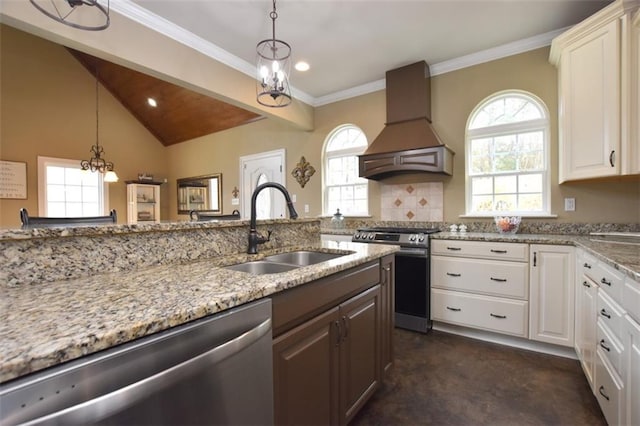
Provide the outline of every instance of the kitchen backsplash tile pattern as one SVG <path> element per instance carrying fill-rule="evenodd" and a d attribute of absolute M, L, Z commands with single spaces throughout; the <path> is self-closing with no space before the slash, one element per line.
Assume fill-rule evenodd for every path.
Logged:
<path fill-rule="evenodd" d="M 443 207 L 444 203 L 443 186 L 441 182 L 424 183 L 381 185 L 381 220 L 386 221 L 433 222 L 439 222 L 443 220 Z"/>

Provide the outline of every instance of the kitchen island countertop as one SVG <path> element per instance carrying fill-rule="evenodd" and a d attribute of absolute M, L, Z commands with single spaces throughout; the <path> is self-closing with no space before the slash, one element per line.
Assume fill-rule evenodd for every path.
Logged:
<path fill-rule="evenodd" d="M 23 286 L 17 288 L 0 287 L 0 309 L 3 313 L 3 320 L 0 324 L 0 383 L 5 381 L 120 344 L 298 286 L 379 258 L 397 251 L 397 246 L 371 244 L 319 242 L 307 246 L 289 247 L 252 256 L 241 254 L 179 264 L 155 266 L 133 271 L 94 275 L 84 278 Z M 256 275 L 224 269 L 223 266 L 261 258 L 269 254 L 302 249 L 347 253 L 346 255 L 329 261 L 276 274 Z"/>

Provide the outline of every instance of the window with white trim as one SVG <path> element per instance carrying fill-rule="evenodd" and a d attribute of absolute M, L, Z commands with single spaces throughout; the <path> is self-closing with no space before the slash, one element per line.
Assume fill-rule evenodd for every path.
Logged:
<path fill-rule="evenodd" d="M 348 124 L 337 127 L 329 134 L 325 142 L 323 153 L 323 211 L 325 215 L 333 215 L 338 208 L 343 215 L 360 216 L 368 216 L 368 180 L 358 176 L 358 156 L 364 152 L 368 144 L 366 137 L 361 129 L 353 125 Z"/>
<path fill-rule="evenodd" d="M 549 198 L 550 194 L 549 179 L 549 121 L 547 109 L 542 101 L 530 93 L 519 91 L 505 91 L 493 95 L 481 102 L 470 115 L 466 131 L 466 214 L 474 216 L 491 216 L 505 213 L 525 216 L 550 215 Z"/>
<path fill-rule="evenodd" d="M 104 175 L 98 172 L 82 171 L 80 165 L 80 160 L 64 159 L 38 156 L 38 172 L 39 216 L 50 217 L 74 217 L 97 216 L 108 214 L 108 195 L 107 186 L 103 180 Z"/>

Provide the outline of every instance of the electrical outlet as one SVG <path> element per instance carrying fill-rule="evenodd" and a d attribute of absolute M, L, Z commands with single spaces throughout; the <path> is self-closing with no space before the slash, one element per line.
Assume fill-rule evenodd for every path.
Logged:
<path fill-rule="evenodd" d="M 304 206 L 304 211 L 305 213 L 309 213 L 309 206 L 310 205 L 306 204 Z"/>
<path fill-rule="evenodd" d="M 564 201 L 564 210 L 567 211 L 575 211 L 576 207 L 575 206 L 575 198 L 565 198 Z"/>

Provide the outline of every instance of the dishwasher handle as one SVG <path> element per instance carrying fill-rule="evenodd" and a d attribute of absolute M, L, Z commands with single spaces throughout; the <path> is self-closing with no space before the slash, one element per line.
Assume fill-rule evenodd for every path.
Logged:
<path fill-rule="evenodd" d="M 250 346 L 271 330 L 271 319 L 269 318 L 252 329 L 210 350 L 144 379 L 109 393 L 54 413 L 23 423 L 24 426 L 54 422 L 58 424 L 91 423 L 123 410 L 155 391 L 168 387 L 181 379 L 195 373 L 207 365 L 218 363 Z"/>

